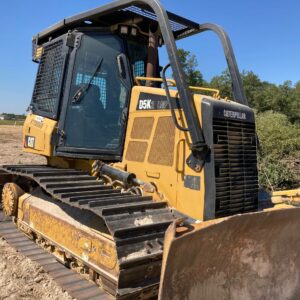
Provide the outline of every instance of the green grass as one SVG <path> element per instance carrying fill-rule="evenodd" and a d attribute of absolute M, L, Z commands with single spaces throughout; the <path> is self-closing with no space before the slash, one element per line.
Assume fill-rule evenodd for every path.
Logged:
<path fill-rule="evenodd" d="M 15 125 L 22 126 L 24 123 L 24 121 L 7 120 L 0 120 L 0 126 L 3 125 Z"/>

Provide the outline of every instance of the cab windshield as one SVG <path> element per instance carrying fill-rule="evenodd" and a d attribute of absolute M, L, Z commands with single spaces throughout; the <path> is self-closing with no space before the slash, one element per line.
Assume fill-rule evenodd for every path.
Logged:
<path fill-rule="evenodd" d="M 122 138 L 125 125 L 123 115 L 126 110 L 129 94 L 128 86 L 121 79 L 119 72 L 117 61 L 118 56 L 123 52 L 122 40 L 116 36 L 110 34 L 98 33 L 92 33 L 90 34 L 84 34 L 80 42 L 80 46 L 76 53 L 75 63 L 73 70 L 72 81 L 65 121 L 65 147 L 88 149 L 109 149 L 118 150 L 122 145 Z"/>

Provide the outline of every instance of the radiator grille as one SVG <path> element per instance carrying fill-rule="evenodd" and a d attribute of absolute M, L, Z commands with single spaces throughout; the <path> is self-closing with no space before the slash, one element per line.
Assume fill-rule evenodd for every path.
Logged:
<path fill-rule="evenodd" d="M 169 166 L 173 166 L 174 155 L 175 133 L 175 128 L 174 123 L 171 116 L 169 117 L 159 117 L 153 140 L 151 147 L 150 153 L 148 158 L 148 162 L 154 164 Z"/>
<path fill-rule="evenodd" d="M 128 145 L 128 147 L 126 155 L 126 160 L 131 161 L 140 162 L 144 162 L 147 150 L 148 144 L 147 142 L 131 141 L 130 141 Z"/>
<path fill-rule="evenodd" d="M 150 138 L 154 122 L 154 118 L 152 117 L 136 117 L 134 120 L 134 122 L 131 133 L 131 139 L 142 139 L 147 140 Z"/>
<path fill-rule="evenodd" d="M 62 53 L 63 42 L 64 41 L 60 40 L 44 47 L 43 52 L 39 66 L 32 101 L 34 105 L 38 110 L 43 111 L 49 113 L 54 113 L 56 109 L 59 99 L 59 90 L 63 68 L 64 60 Z"/>
<path fill-rule="evenodd" d="M 258 181 L 257 164 L 256 143 L 255 124 L 246 122 L 218 119 L 214 119 L 213 123 L 214 137 L 215 178 L 216 182 L 216 217 L 222 217 L 239 213 L 249 212 L 257 210 L 258 204 Z"/>

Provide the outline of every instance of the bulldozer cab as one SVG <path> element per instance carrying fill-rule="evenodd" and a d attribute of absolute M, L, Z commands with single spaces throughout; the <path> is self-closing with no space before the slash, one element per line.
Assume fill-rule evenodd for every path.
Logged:
<path fill-rule="evenodd" d="M 38 110 L 41 116 L 52 114 L 51 118 L 59 118 L 59 127 L 62 134 L 56 150 L 61 153 L 75 153 L 87 156 L 121 156 L 123 147 L 130 94 L 133 83 L 133 71 L 138 75 L 144 75 L 147 56 L 147 43 L 138 44 L 138 40 L 130 39 L 126 40 L 119 32 L 115 33 L 106 27 L 101 30 L 81 28 L 73 31 L 45 44 L 43 48 L 43 54 L 41 58 L 39 72 L 32 104 L 33 110 Z M 45 107 L 41 97 L 47 87 L 56 89 L 58 94 L 63 88 L 63 95 L 53 95 L 51 106 Z M 56 79 L 52 78 L 55 73 Z"/>
<path fill-rule="evenodd" d="M 212 24 L 199 24 L 165 11 L 158 1 L 116 1 L 110 4 L 65 20 L 38 34 L 33 40 L 33 60 L 40 63 L 30 109 L 35 114 L 58 121 L 58 133 L 55 143 L 55 155 L 71 157 L 120 161 L 122 157 L 132 87 L 137 83 L 136 78 L 148 77 L 141 83 L 159 88 L 162 84 L 156 81 L 160 76 L 158 53 L 158 46 L 166 46 L 173 74 L 181 101 L 187 125 L 185 131 L 189 131 L 196 160 L 202 160 L 208 150 L 189 89 L 178 56 L 175 40 L 208 30 L 214 30 L 221 39 L 231 75 L 235 100 L 243 104 L 247 104 L 229 39 L 219 26 Z M 172 111 L 174 121 L 177 127 L 183 130 L 178 124 Z M 148 78 L 156 78 L 155 83 Z M 168 88 L 165 80 L 164 88 Z"/>

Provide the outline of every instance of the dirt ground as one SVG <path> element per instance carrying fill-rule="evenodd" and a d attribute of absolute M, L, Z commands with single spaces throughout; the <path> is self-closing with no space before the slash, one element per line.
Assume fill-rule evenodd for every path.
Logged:
<path fill-rule="evenodd" d="M 0 237 L 0 300 L 38 299 L 63 300 L 72 299 L 69 295 L 60 288 L 43 270 L 39 265 L 33 262 L 16 251 L 6 243 L 7 242 Z M 0 165 L 7 164 L 45 164 L 45 159 L 34 155 L 22 153 L 22 127 L 18 126 L 0 126 Z"/>
<path fill-rule="evenodd" d="M 45 159 L 36 155 L 29 154 L 25 153 L 22 153 L 22 126 L 13 126 L 2 125 L 0 128 L 0 165 L 9 164 L 45 164 Z"/>
<path fill-rule="evenodd" d="M 62 290 L 38 264 L 33 262 L 29 259 L 17 252 L 4 241 L 1 237 L 0 239 L 0 299 L 12 300 L 25 299 L 38 299 L 63 300 L 72 299 L 67 293 L 62 291 Z"/>

